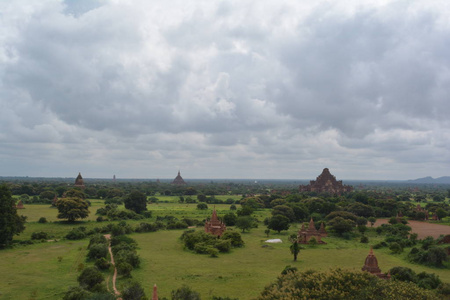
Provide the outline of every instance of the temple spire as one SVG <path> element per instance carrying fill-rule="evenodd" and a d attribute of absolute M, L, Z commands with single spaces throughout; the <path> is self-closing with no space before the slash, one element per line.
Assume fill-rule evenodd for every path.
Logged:
<path fill-rule="evenodd" d="M 158 285 L 154 284 L 152 298 L 152 300 L 158 300 L 157 290 L 157 286 Z"/>

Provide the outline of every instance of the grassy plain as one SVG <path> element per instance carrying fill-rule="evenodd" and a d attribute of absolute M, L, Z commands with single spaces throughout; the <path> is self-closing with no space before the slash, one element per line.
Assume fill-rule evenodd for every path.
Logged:
<path fill-rule="evenodd" d="M 268 237 L 264 234 L 265 227 L 261 222 L 260 226 L 242 235 L 246 245 L 227 254 L 219 254 L 219 258 L 212 258 L 206 255 L 197 255 L 185 250 L 179 238 L 184 230 L 175 230 L 131 235 L 138 243 L 142 263 L 140 268 L 133 271 L 133 277 L 143 284 L 149 296 L 153 284 L 157 284 L 160 297 L 170 297 L 170 292 L 184 284 L 201 293 L 202 299 L 209 299 L 213 296 L 227 296 L 243 300 L 255 298 L 267 284 L 274 281 L 287 264 L 302 270 L 311 269 L 325 270 L 336 267 L 360 270 L 371 245 L 383 240 L 373 230 L 368 233 L 370 244 L 360 244 L 358 238 L 347 240 L 331 237 L 323 239 L 329 244 L 312 247 L 308 246 L 300 252 L 298 261 L 294 263 L 287 241 L 288 234 L 295 233 L 300 225 L 294 223 L 289 231 L 278 234 L 272 233 L 269 238 L 281 238 L 285 243 L 277 244 L 268 244 L 264 242 Z M 33 231 L 44 231 L 52 234 L 60 241 L 54 242 L 47 242 L 0 251 L 0 299 L 60 299 L 69 286 L 77 285 L 78 265 L 85 262 L 86 249 L 89 239 L 74 242 L 61 239 L 72 227 L 83 226 L 90 228 L 107 225 L 107 222 L 98 223 L 94 214 L 96 210 L 104 204 L 96 199 L 92 204 L 89 221 L 70 223 L 56 221 L 57 210 L 45 205 L 28 205 L 20 213 L 28 216 L 27 230 L 15 239 L 22 240 L 29 239 Z M 186 217 L 202 220 L 211 215 L 213 205 L 209 205 L 209 209 L 204 211 L 196 210 L 196 204 L 181 204 L 176 199 L 167 203 L 149 204 L 147 208 L 153 212 L 153 217 L 143 221 L 152 222 L 159 216 L 172 215 L 180 219 Z M 424 271 L 437 274 L 445 282 L 450 283 L 450 272 L 446 269 L 439 269 L 410 264 L 405 259 L 408 249 L 401 255 L 391 255 L 387 249 L 375 250 L 381 270 L 386 271 L 395 266 L 407 266 L 418 272 Z M 228 212 L 230 205 L 214 205 L 220 216 Z M 269 210 L 256 211 L 257 218 L 261 221 L 270 214 Z M 41 216 L 52 222 L 44 224 L 36 223 Z M 128 221 L 126 222 L 134 226 L 142 221 Z M 118 280 L 119 287 L 124 281 Z M 60 262 L 57 257 L 62 257 Z"/>

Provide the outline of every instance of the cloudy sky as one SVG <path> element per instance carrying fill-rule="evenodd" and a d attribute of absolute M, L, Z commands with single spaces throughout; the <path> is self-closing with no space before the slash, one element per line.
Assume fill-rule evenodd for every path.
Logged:
<path fill-rule="evenodd" d="M 239 178 L 314 179 L 326 166 L 339 179 L 411 179 L 430 175 L 436 177 L 450 175 L 450 5 L 448 1 L 334 1 L 166 0 L 162 1 L 88 0 L 48 1 L 13 0 L 0 2 L 0 176 L 75 177 L 80 171 L 84 177 L 153 178 L 173 178 L 179 169 L 184 178 Z"/>

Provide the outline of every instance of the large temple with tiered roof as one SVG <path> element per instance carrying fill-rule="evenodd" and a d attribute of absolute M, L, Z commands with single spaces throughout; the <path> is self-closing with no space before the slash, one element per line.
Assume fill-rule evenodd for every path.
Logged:
<path fill-rule="evenodd" d="M 83 188 L 81 189 L 85 188 L 84 181 L 82 177 L 80 171 L 79 173 L 75 181 L 75 182 L 74 186 L 76 187 Z"/>
<path fill-rule="evenodd" d="M 321 174 L 315 180 L 311 180 L 309 185 L 299 185 L 299 192 L 312 192 L 334 194 L 339 195 L 344 193 L 353 191 L 353 186 L 343 185 L 342 181 L 337 181 L 335 176 L 331 174 L 328 168 L 325 168 Z"/>

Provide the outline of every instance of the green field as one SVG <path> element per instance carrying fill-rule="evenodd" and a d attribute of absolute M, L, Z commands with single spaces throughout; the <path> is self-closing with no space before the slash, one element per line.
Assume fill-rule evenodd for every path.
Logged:
<path fill-rule="evenodd" d="M 139 247 L 138 252 L 142 259 L 141 267 L 132 272 L 133 277 L 139 281 L 150 295 L 153 284 L 157 284 L 159 296 L 170 298 L 170 292 L 184 284 L 201 293 L 202 299 L 209 299 L 213 296 L 227 296 L 243 300 L 256 297 L 266 285 L 275 280 L 286 265 L 296 266 L 299 270 L 314 269 L 326 270 L 335 267 L 360 270 L 363 265 L 371 244 L 381 241 L 382 237 L 377 237 L 374 231 L 369 232 L 370 244 L 360 244 L 357 238 L 351 241 L 331 237 L 323 239 L 329 244 L 312 247 L 308 246 L 300 252 L 298 261 L 294 262 L 286 241 L 289 234 L 295 233 L 300 224 L 293 224 L 288 232 L 277 234 L 272 233 L 269 238 L 280 238 L 285 242 L 281 244 L 268 244 L 263 242 L 268 238 L 264 233 L 265 227 L 261 222 L 259 227 L 241 235 L 247 245 L 228 254 L 219 254 L 219 258 L 212 258 L 206 255 L 198 255 L 184 250 L 179 238 L 183 230 L 167 230 L 151 233 L 130 235 L 138 242 Z M 18 213 L 28 216 L 27 231 L 14 239 L 21 240 L 29 239 L 33 231 L 50 232 L 58 242 L 46 242 L 0 251 L 0 299 L 60 299 L 69 286 L 77 285 L 78 267 L 80 263 L 86 264 L 85 258 L 88 239 L 80 241 L 68 241 L 61 238 L 73 227 L 84 226 L 91 228 L 98 226 L 104 226 L 106 222 L 98 223 L 94 214 L 97 208 L 103 206 L 102 201 L 92 201 L 91 214 L 88 221 L 70 224 L 56 220 L 57 210 L 44 205 L 26 205 L 26 209 Z M 196 204 L 181 204 L 170 201 L 172 203 L 161 203 L 148 205 L 148 209 L 153 211 L 153 217 L 144 221 L 153 223 L 157 216 L 172 215 L 180 219 L 186 217 L 202 220 L 211 215 L 213 204 L 205 211 L 196 210 Z M 450 272 L 446 269 L 436 269 L 408 263 L 404 258 L 409 250 L 400 255 L 391 255 L 387 249 L 374 250 L 381 269 L 385 272 L 395 266 L 407 266 L 418 272 L 424 271 L 437 274 L 445 282 L 450 283 Z M 219 215 L 229 212 L 229 205 L 215 205 Z M 261 221 L 270 214 L 270 210 L 256 211 L 257 218 Z M 41 216 L 52 222 L 44 224 L 36 223 Z M 126 221 L 134 226 L 142 221 Z M 119 288 L 122 280 L 118 280 Z"/>

